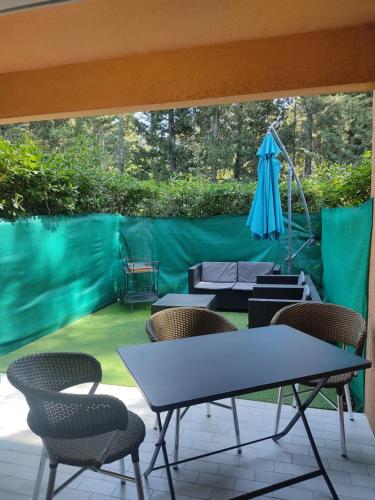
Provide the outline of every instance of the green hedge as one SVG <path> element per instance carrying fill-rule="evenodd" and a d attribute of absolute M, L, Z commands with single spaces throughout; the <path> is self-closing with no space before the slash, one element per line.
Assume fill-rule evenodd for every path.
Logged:
<path fill-rule="evenodd" d="M 139 181 L 121 174 L 114 170 L 105 170 L 99 167 L 88 167 L 78 163 L 67 165 L 56 157 L 49 158 L 33 143 L 29 141 L 20 145 L 14 145 L 0 137 L 0 214 L 3 218 L 12 219 L 24 216 L 40 215 L 96 213 L 119 213 L 124 215 L 158 217 L 179 216 L 194 217 L 227 214 L 243 214 L 247 213 L 256 188 L 256 182 L 223 181 L 215 183 L 202 179 L 175 180 L 168 182 L 158 182 L 153 180 Z M 371 154 L 366 153 L 358 165 L 322 165 L 307 179 L 303 179 L 302 184 L 310 211 L 315 212 L 324 207 L 356 206 L 370 197 L 371 164 Z M 279 184 L 284 211 L 287 207 L 287 186 L 285 175 Z M 302 212 L 302 207 L 294 185 L 293 212 Z"/>

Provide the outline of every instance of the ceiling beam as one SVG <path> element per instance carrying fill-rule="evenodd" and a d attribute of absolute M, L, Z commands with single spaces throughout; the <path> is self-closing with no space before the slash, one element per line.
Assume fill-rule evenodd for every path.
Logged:
<path fill-rule="evenodd" d="M 0 123 L 6 123 L 87 115 L 137 111 L 245 100 L 256 100 L 283 96 L 342 91 L 369 90 L 375 88 L 375 24 L 362 26 L 195 48 L 184 49 L 167 52 L 136 55 L 116 59 L 96 61 L 22 72 L 0 74 Z"/>

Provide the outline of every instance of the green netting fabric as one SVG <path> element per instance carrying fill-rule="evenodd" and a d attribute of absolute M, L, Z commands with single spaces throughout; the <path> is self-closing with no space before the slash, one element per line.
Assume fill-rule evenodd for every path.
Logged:
<path fill-rule="evenodd" d="M 372 199 L 357 208 L 322 209 L 322 252 L 324 300 L 352 308 L 367 318 L 368 279 L 372 218 Z M 351 384 L 351 389 L 356 402 L 357 410 L 363 410 L 364 394 L 364 375 L 362 371 Z"/>
<path fill-rule="evenodd" d="M 156 260 L 160 260 L 160 294 L 169 292 L 182 293 L 187 293 L 187 269 L 198 262 L 207 261 L 272 261 L 281 264 L 285 273 L 285 259 L 287 255 L 287 237 L 285 232 L 278 241 L 263 241 L 255 240 L 246 226 L 246 216 L 234 215 L 227 215 L 203 218 L 170 218 L 158 219 L 131 217 L 123 217 L 120 222 L 120 238 L 124 253 L 130 257 L 151 257 Z M 321 229 L 320 214 L 313 214 L 313 225 L 317 243 L 303 251 L 294 262 L 295 271 L 302 269 L 311 275 L 319 287 L 321 280 L 320 237 Z M 293 249 L 296 250 L 307 238 L 304 215 L 293 215 Z"/>
<path fill-rule="evenodd" d="M 114 263 L 118 253 L 118 229 L 119 215 L 89 215 L 76 217 L 44 217 L 21 219 L 13 223 L 4 221 L 0 221 L 0 275 L 1 289 L 0 312 L 0 354 L 6 353 L 49 333 L 82 316 L 101 308 L 115 300 L 114 273 Z"/>

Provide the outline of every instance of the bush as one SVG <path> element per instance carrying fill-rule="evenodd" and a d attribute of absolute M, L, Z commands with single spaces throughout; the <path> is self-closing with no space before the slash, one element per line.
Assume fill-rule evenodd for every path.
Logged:
<path fill-rule="evenodd" d="M 47 157 L 31 140 L 19 145 L 14 145 L 0 138 L 0 208 L 3 218 L 12 219 L 23 216 L 39 215 L 95 213 L 120 213 L 125 215 L 157 217 L 179 216 L 196 217 L 226 214 L 247 214 L 256 189 L 256 182 L 225 181 L 212 183 L 204 179 L 174 180 L 167 182 L 159 182 L 152 180 L 139 181 L 113 170 L 105 170 L 97 166 L 90 166 L 85 162 L 76 164 L 73 160 L 68 164 L 58 156 Z M 311 212 L 317 212 L 323 207 L 351 206 L 359 204 L 370 197 L 371 166 L 371 155 L 367 152 L 359 165 L 322 165 L 307 179 L 303 179 L 302 183 L 308 206 Z M 287 182 L 284 177 L 280 183 L 280 191 L 283 209 L 287 211 Z M 293 212 L 299 212 L 303 210 L 297 189 L 294 182 L 293 187 Z"/>

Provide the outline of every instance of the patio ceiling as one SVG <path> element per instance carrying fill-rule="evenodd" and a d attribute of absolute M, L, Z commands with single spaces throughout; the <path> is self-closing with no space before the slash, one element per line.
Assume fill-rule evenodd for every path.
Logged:
<path fill-rule="evenodd" d="M 79 0 L 69 3 L 0 15 L 0 44 L 7 49 L 2 51 L 0 62 L 0 94 L 2 98 L 0 121 L 6 122 L 95 113 L 164 108 L 170 106 L 252 99 L 282 95 L 340 90 L 370 89 L 375 87 L 375 6 L 373 0 L 317 0 L 310 2 L 295 0 L 178 0 Z"/>

